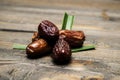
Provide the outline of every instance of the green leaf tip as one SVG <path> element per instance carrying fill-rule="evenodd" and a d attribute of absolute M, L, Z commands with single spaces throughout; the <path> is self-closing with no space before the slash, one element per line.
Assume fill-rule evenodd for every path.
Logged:
<path fill-rule="evenodd" d="M 66 30 L 64 29 L 71 30 L 72 28 L 72 27 L 74 20 L 74 16 L 72 15 L 68 15 L 66 12 L 64 15 L 62 26 L 62 30 Z"/>
<path fill-rule="evenodd" d="M 20 44 L 14 43 L 13 45 L 13 49 L 24 50 L 26 49 L 27 45 Z"/>
<path fill-rule="evenodd" d="M 72 52 L 77 52 L 82 51 L 91 50 L 95 49 L 95 46 L 93 45 L 84 45 L 83 47 L 77 48 L 72 49 Z"/>

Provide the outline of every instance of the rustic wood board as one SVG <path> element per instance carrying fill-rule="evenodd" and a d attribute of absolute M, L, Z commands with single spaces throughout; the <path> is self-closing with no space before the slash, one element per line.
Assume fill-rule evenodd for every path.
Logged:
<path fill-rule="evenodd" d="M 54 0 L 23 0 L 25 1 L 17 0 L 0 0 L 0 80 L 120 80 L 120 1 L 118 0 L 65 0 L 67 1 L 61 0 L 60 1 Z M 66 65 L 57 65 L 53 63 L 51 58 L 50 56 L 46 56 L 38 59 L 29 59 L 26 57 L 25 50 L 16 50 L 12 49 L 12 45 L 15 43 L 28 44 L 31 42 L 31 37 L 34 31 L 37 31 L 37 27 L 39 23 L 43 20 L 47 19 L 55 23 L 59 28 L 60 30 L 64 12 L 75 15 L 75 22 L 73 28 L 75 30 L 82 30 L 85 32 L 86 38 L 85 44 L 95 44 L 96 46 L 96 50 L 85 51 L 74 53 L 72 55 L 72 60 L 70 64 Z"/>

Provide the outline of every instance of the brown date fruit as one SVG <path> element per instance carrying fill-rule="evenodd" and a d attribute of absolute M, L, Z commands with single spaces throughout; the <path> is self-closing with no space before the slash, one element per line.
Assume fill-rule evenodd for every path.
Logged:
<path fill-rule="evenodd" d="M 32 42 L 39 40 L 40 38 L 38 34 L 38 32 L 34 32 L 32 38 Z"/>
<path fill-rule="evenodd" d="M 59 34 L 64 36 L 64 38 L 68 43 L 70 46 L 71 47 L 73 48 L 78 47 L 82 47 L 83 44 L 85 40 L 85 36 L 83 31 L 79 31 L 67 30 L 61 30 L 60 29 Z"/>
<path fill-rule="evenodd" d="M 31 57 L 33 58 L 36 57 L 34 58 L 39 57 L 46 55 L 51 49 L 50 45 L 49 47 L 47 43 L 44 39 L 40 39 L 38 40 L 37 40 L 29 44 L 26 48 L 26 53 L 28 57 Z"/>
<path fill-rule="evenodd" d="M 53 49 L 53 53 L 51 57 L 53 58 L 53 61 L 61 63 L 64 63 L 70 61 L 72 53 L 71 55 L 71 49 L 68 43 L 61 37 L 60 37 L 55 45 Z"/>
<path fill-rule="evenodd" d="M 58 40 L 59 34 L 59 30 L 56 25 L 51 22 L 47 20 L 45 20 L 41 22 L 38 27 L 38 33 L 40 34 L 41 38 L 43 38 L 49 42 L 47 43 L 52 43 L 50 42 L 54 43 Z"/>

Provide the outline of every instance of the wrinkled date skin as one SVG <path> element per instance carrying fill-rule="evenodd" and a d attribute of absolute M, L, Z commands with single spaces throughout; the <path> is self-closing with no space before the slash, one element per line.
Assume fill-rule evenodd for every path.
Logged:
<path fill-rule="evenodd" d="M 85 36 L 83 31 L 79 31 L 65 30 L 60 30 L 59 33 L 61 35 L 63 35 L 65 40 L 69 43 L 70 47 L 74 48 L 78 47 L 82 47 L 83 44 L 85 40 Z"/>
<path fill-rule="evenodd" d="M 26 53 L 28 57 L 31 57 L 33 58 L 36 57 L 34 58 L 39 57 L 46 55 L 46 53 L 50 51 L 51 49 L 48 45 L 46 41 L 44 39 L 40 39 L 38 40 L 37 40 L 29 44 L 26 48 Z"/>
<path fill-rule="evenodd" d="M 60 38 L 55 45 L 53 49 L 53 52 L 52 57 L 55 62 L 64 63 L 70 61 L 71 57 L 71 50 L 69 44 L 62 38 Z"/>
<path fill-rule="evenodd" d="M 47 20 L 45 20 L 41 22 L 38 27 L 38 32 L 42 38 L 43 38 L 49 42 L 51 43 L 51 40 L 53 44 L 54 43 L 58 40 L 59 34 L 59 30 L 56 25 L 51 22 Z"/>

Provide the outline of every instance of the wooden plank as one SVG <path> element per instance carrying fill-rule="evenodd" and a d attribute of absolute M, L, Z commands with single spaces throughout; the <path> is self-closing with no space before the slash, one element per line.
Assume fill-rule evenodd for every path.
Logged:
<path fill-rule="evenodd" d="M 47 0 L 26 0 L 22 1 L 18 0 L 1 0 L 0 3 L 0 80 L 7 80 L 5 79 L 14 80 L 34 80 L 32 79 L 39 80 L 59 80 L 57 79 L 64 80 L 115 80 L 119 80 L 120 76 L 120 60 L 119 56 L 120 48 L 120 26 L 120 10 L 120 1 L 118 0 L 65 0 L 67 1 L 61 0 L 60 1 L 54 0 L 49 1 Z M 91 44 L 91 43 L 96 45 L 96 50 L 89 51 L 85 51 L 74 53 L 72 53 L 72 60 L 70 64 L 66 65 L 57 65 L 53 63 L 51 58 L 50 56 L 46 56 L 41 58 L 32 60 L 27 58 L 25 52 L 25 50 L 21 51 L 22 50 L 16 50 L 12 49 L 13 42 L 14 43 L 29 44 L 31 41 L 31 37 L 33 33 L 33 31 L 37 31 L 37 27 L 42 20 L 47 19 L 53 22 L 60 28 L 61 28 L 61 24 L 64 12 L 75 15 L 75 21 L 73 29 L 76 30 L 82 30 L 85 32 L 86 38 L 85 44 Z"/>
<path fill-rule="evenodd" d="M 119 41 L 120 38 L 120 34 L 119 36 L 120 33 L 118 32 L 110 33 L 112 32 L 106 31 L 100 31 L 96 30 L 98 31 L 90 30 L 91 31 L 84 29 L 86 30 L 82 29 L 85 33 L 86 37 L 86 43 L 90 44 L 91 43 L 95 44 L 97 46 L 95 47 L 103 48 L 118 49 L 120 48 L 120 44 L 119 46 L 120 42 L 120 39 Z M 31 38 L 33 34 L 33 33 L 24 32 L 20 32 L 16 31 L 17 32 L 5 31 L 0 31 L 0 40 L 3 41 L 11 42 L 18 43 L 27 44 L 31 42 Z M 114 42 L 114 44 L 110 44 L 113 42 Z M 11 37 L 11 36 L 15 36 L 16 37 Z M 76 30 L 78 30 L 77 27 Z M 110 37 L 107 37 L 108 36 Z"/>
<path fill-rule="evenodd" d="M 14 32 L 2 32 L 1 30 L 0 35 L 0 40 L 2 41 L 11 42 L 18 43 L 27 44 L 31 42 L 31 38 L 33 34 L 31 33 L 26 33 L 16 32 L 18 33 Z M 24 35 L 24 36 L 23 37 L 23 35 Z"/>
<path fill-rule="evenodd" d="M 31 73 L 31 75 L 24 76 L 28 79 L 32 77 L 36 79 L 41 78 L 39 79 L 46 78 L 48 79 L 51 75 L 49 74 L 53 74 L 54 77 L 51 78 L 54 80 L 54 78 L 58 78 L 62 79 L 63 78 L 59 76 L 64 76 L 60 74 L 62 73 L 66 76 L 69 75 L 71 79 L 72 77 L 72 76 L 82 80 L 83 77 L 85 79 L 90 78 L 88 79 L 94 78 L 98 79 L 103 80 L 103 77 L 104 78 L 108 79 L 112 77 L 112 74 L 119 74 L 119 71 L 120 65 L 119 61 L 120 63 L 119 55 L 118 57 L 119 52 L 115 50 L 116 51 L 110 50 L 112 51 L 101 49 L 103 50 L 96 49 L 98 50 L 92 51 L 83 52 L 77 53 L 73 53 L 73 58 L 72 63 L 71 63 L 68 65 L 58 66 L 53 64 L 50 57 L 45 57 L 34 60 L 30 60 L 25 57 L 25 52 L 23 51 L 18 51 L 6 50 L 2 49 L 4 50 L 0 50 L 1 56 L 0 55 L 0 60 L 2 60 L 1 66 L 0 67 L 0 71 L 2 71 L 3 75 L 7 77 L 8 74 L 5 72 L 11 72 L 12 70 L 16 70 L 11 73 L 15 75 L 11 75 L 16 79 L 18 75 L 20 78 L 24 78 L 25 77 L 19 74 L 25 74 L 24 70 Z M 44 75 L 44 76 L 45 77 L 41 77 L 40 75 Z M 17 62 L 13 61 L 16 59 Z M 106 76 L 102 75 L 105 74 L 106 74 Z M 7 53 L 8 51 L 9 53 L 9 54 Z M 30 68 L 32 68 L 32 70 L 31 70 Z M 4 60 L 3 58 L 4 55 Z M 7 61 L 10 60 L 12 61 Z M 55 72 L 56 74 L 53 73 Z M 111 55 L 111 59 L 110 57 Z M 16 71 L 17 69 L 17 73 Z M 32 73 L 30 72 L 32 71 Z M 38 73 L 39 75 L 37 75 Z M 45 75 L 43 74 L 47 74 Z M 15 76 L 16 74 L 17 76 Z M 35 76 L 36 74 L 36 78 Z M 6 56 L 7 55 L 9 56 Z M 115 65 L 112 65 L 113 64 Z M 21 66 L 23 67 L 20 67 Z M 7 68 L 8 67 L 10 68 Z"/>
<path fill-rule="evenodd" d="M 46 8 L 51 7 L 57 7 L 55 8 L 59 7 L 68 8 L 74 8 L 72 7 L 77 8 L 90 8 L 94 9 L 92 8 L 96 9 L 97 8 L 102 9 L 106 9 L 117 10 L 115 9 L 119 10 L 120 8 L 120 4 L 119 6 L 120 2 L 119 0 L 105 0 L 107 1 L 101 0 L 83 0 L 85 1 L 81 0 L 74 0 L 76 1 L 70 0 L 65 0 L 67 1 L 61 0 L 60 1 L 54 0 L 50 0 L 52 1 L 46 0 L 35 1 L 31 0 L 24 0 L 24 3 L 23 1 L 13 0 L 4 0 L 3 2 L 2 0 L 0 4 L 3 5 L 9 5 L 13 6 L 11 5 L 22 6 L 29 6 L 33 7 L 31 6 L 39 7 L 43 6 L 44 7 L 48 7 Z"/>
<path fill-rule="evenodd" d="M 24 29 L 29 30 L 33 30 L 37 29 L 37 27 L 42 20 L 47 19 L 53 22 L 57 25 L 58 25 L 60 29 L 61 26 L 63 15 L 65 11 L 66 10 L 49 9 L 51 10 L 47 9 L 33 8 L 17 7 L 13 8 L 15 7 L 7 7 L 3 8 L 5 7 L 1 8 L 0 17 L 1 15 L 0 20 L 0 28 L 5 29 L 9 29 L 9 28 L 13 29 L 17 29 L 24 30 Z M 102 12 L 101 11 L 93 10 L 86 11 L 84 10 L 80 11 L 76 10 L 74 10 L 75 20 L 74 26 L 77 27 L 83 27 L 81 28 L 87 27 L 89 30 L 92 26 L 93 27 L 99 29 L 112 30 L 119 31 L 119 29 L 120 23 L 119 25 L 120 17 L 119 12 L 107 12 L 108 15 L 110 19 L 109 20 L 105 20 L 102 16 Z M 4 14 L 6 13 L 10 14 L 8 15 Z M 70 10 L 67 11 L 70 12 Z M 94 11 L 94 13 L 92 12 Z M 15 14 L 17 15 L 14 15 Z M 89 27 L 90 25 L 90 28 Z M 27 28 L 28 27 L 30 28 Z"/>

